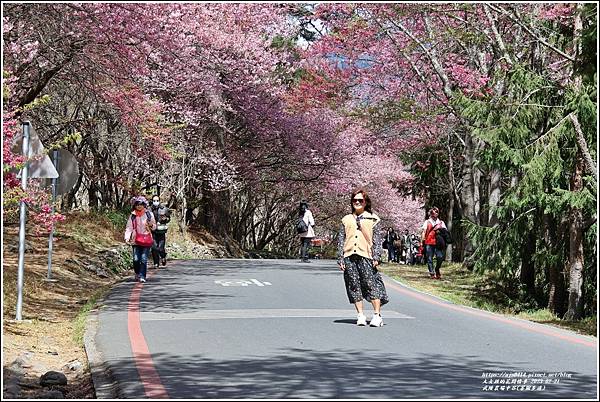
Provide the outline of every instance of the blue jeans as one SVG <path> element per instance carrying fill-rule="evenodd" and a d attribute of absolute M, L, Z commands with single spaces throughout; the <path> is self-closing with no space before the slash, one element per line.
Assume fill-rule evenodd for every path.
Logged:
<path fill-rule="evenodd" d="M 142 278 L 146 279 L 147 265 L 148 258 L 151 248 L 152 247 L 145 247 L 134 245 L 133 248 L 133 266 L 135 274 Z"/>
<path fill-rule="evenodd" d="M 396 259 L 395 253 L 395 249 L 393 245 L 390 245 L 390 243 L 388 243 L 388 258 L 389 262 L 395 261 Z"/>
<path fill-rule="evenodd" d="M 427 262 L 428 268 L 430 275 L 440 274 L 440 268 L 444 260 L 445 256 L 444 250 L 437 249 L 435 245 L 425 245 L 425 251 Z M 436 257 L 436 261 L 435 272 L 433 265 L 433 258 L 434 252 Z"/>

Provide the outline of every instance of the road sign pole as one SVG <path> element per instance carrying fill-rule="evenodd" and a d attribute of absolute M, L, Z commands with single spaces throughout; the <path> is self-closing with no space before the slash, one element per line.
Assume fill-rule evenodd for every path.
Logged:
<path fill-rule="evenodd" d="M 51 229 L 49 237 L 48 256 L 48 265 L 47 280 L 52 282 L 52 262 L 53 242 L 54 228 L 54 224 L 52 221 Z M 55 210 L 55 204 L 57 189 L 57 182 L 58 178 L 52 178 L 52 201 L 51 212 L 53 217 Z M 58 150 L 53 150 L 53 164 L 58 172 L 59 154 Z"/>
<path fill-rule="evenodd" d="M 21 200 L 20 203 L 20 220 L 19 243 L 18 275 L 17 286 L 17 295 L 16 318 L 17 322 L 22 320 L 22 305 L 24 274 L 25 233 L 25 229 L 27 206 L 25 201 Z M 23 138 L 22 149 L 25 160 L 25 163 L 22 170 L 21 181 L 22 179 L 22 189 L 26 190 L 27 186 L 29 149 L 30 129 L 30 122 L 23 122 Z"/>

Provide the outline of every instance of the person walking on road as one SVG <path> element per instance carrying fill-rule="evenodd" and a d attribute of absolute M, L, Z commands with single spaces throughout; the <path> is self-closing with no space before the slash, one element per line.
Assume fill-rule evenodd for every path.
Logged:
<path fill-rule="evenodd" d="M 408 229 L 405 229 L 405 231 L 403 235 L 401 235 L 402 250 L 400 254 L 400 261 L 404 263 L 404 264 L 408 264 L 410 260 L 410 237 Z"/>
<path fill-rule="evenodd" d="M 371 201 L 366 191 L 359 190 L 352 193 L 350 200 L 352 213 L 343 217 L 338 238 L 338 265 L 343 272 L 348 301 L 355 306 L 357 313 L 357 326 L 366 326 L 366 317 L 363 312 L 363 299 L 370 301 L 374 309 L 374 313 L 369 326 L 378 327 L 384 326 L 380 310 L 382 306 L 389 302 L 381 275 L 376 268 L 380 264 L 382 249 L 382 232 L 379 227 L 380 218 L 372 212 Z"/>
<path fill-rule="evenodd" d="M 168 228 L 168 224 L 170 220 L 170 212 L 167 207 L 160 203 L 160 199 L 158 195 L 154 195 L 153 197 L 151 209 L 156 223 L 157 223 L 156 229 L 152 232 L 154 243 L 151 251 L 153 260 L 154 268 L 159 268 L 159 262 L 164 268 L 166 265 L 166 235 Z"/>
<path fill-rule="evenodd" d="M 437 230 L 444 228 L 446 230 L 446 225 L 442 220 L 438 219 L 439 211 L 438 207 L 434 207 L 429 210 L 429 217 L 424 224 L 421 239 L 425 246 L 425 253 L 429 274 L 431 279 L 441 279 L 441 274 L 440 269 L 445 257 L 445 250 L 442 248 L 436 247 L 436 238 Z M 436 260 L 435 271 L 433 264 L 433 257 L 435 253 Z"/>
<path fill-rule="evenodd" d="M 388 255 L 388 260 L 391 264 L 391 262 L 395 262 L 397 258 L 395 250 L 394 241 L 396 241 L 398 238 L 396 233 L 392 227 L 389 227 L 386 234 L 385 241 L 387 245 Z"/>
<path fill-rule="evenodd" d="M 147 262 L 150 250 L 153 245 L 152 231 L 156 229 L 156 222 L 152 213 L 147 209 L 148 203 L 144 196 L 137 196 L 131 199 L 132 206 L 132 210 L 131 214 L 128 218 L 124 237 L 126 242 L 132 246 L 133 250 L 133 266 L 135 274 L 135 279 L 142 283 L 146 282 Z"/>
<path fill-rule="evenodd" d="M 303 221 L 306 224 L 307 230 L 302 232 L 298 234 L 300 238 L 301 242 L 301 262 L 309 263 L 310 261 L 308 257 L 308 251 L 311 241 L 315 237 L 315 233 L 313 227 L 315 223 L 313 215 L 309 208 L 307 201 L 303 199 L 300 203 L 298 210 L 298 219 Z"/>

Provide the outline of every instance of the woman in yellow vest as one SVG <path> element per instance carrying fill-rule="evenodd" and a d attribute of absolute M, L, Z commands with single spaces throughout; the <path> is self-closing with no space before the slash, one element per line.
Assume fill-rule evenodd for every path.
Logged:
<path fill-rule="evenodd" d="M 374 313 L 369 326 L 379 327 L 384 325 L 380 312 L 380 308 L 389 301 L 386 292 L 381 276 L 376 267 L 379 265 L 382 251 L 382 234 L 379 226 L 380 218 L 371 211 L 371 201 L 365 190 L 359 190 L 352 193 L 351 200 L 352 213 L 343 217 L 338 239 L 338 261 L 340 268 L 344 273 L 344 279 L 348 298 L 350 303 L 354 304 L 358 314 L 357 319 L 357 325 L 366 326 L 366 317 L 363 312 L 362 298 L 369 300 L 373 306 Z"/>

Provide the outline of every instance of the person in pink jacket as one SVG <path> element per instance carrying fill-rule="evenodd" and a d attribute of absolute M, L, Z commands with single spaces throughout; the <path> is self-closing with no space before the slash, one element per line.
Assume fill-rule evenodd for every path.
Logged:
<path fill-rule="evenodd" d="M 135 274 L 135 280 L 142 283 L 146 282 L 147 263 L 149 254 L 153 243 L 151 232 L 156 229 L 156 222 L 153 215 L 148 209 L 148 203 L 145 197 L 141 196 L 137 196 L 132 198 L 131 202 L 132 206 L 132 210 L 131 214 L 128 218 L 124 237 L 126 243 L 132 245 L 133 251 L 133 266 Z"/>

